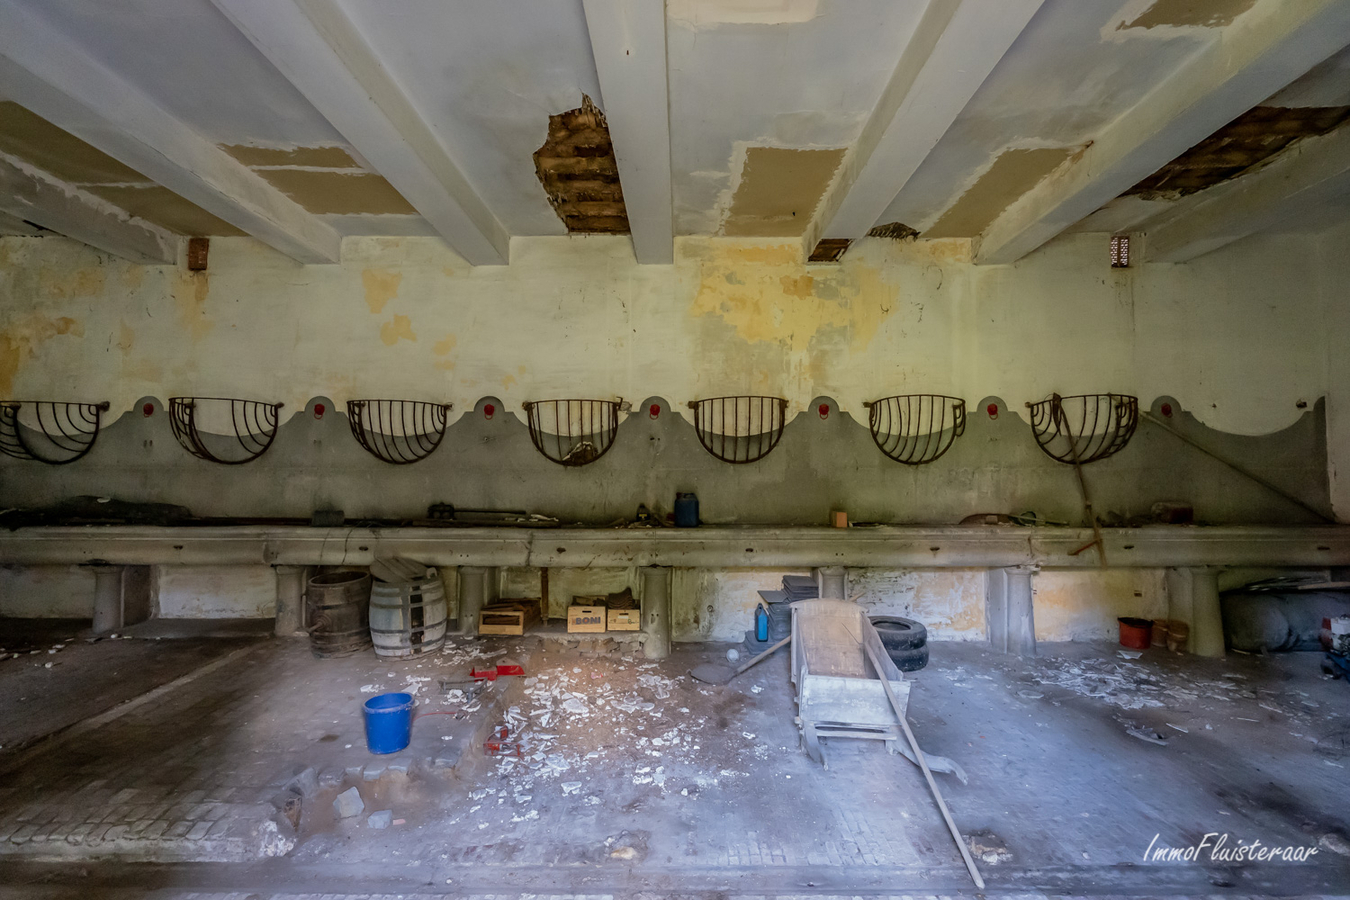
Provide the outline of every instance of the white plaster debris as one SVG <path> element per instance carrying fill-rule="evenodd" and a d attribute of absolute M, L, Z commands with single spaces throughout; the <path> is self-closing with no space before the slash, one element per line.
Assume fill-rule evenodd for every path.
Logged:
<path fill-rule="evenodd" d="M 654 701 L 669 698 L 685 676 L 670 678 L 650 672 L 639 675 L 634 690 L 617 689 L 604 674 L 574 666 L 566 670 L 528 676 L 522 683 L 527 704 L 509 709 L 503 718 L 525 750 L 522 760 L 504 756 L 497 764 L 498 775 L 511 775 L 516 803 L 527 803 L 537 783 L 567 776 L 560 784 L 564 796 L 581 795 L 591 773 L 607 772 L 605 758 L 613 754 L 621 756 L 637 752 L 660 758 L 663 752 L 679 756 L 670 762 L 684 762 L 688 752 L 699 748 L 693 736 L 706 727 L 706 718 L 670 725 Z M 632 782 L 664 790 L 669 776 L 666 765 L 637 769 Z M 576 748 L 565 736 L 574 730 L 605 735 L 603 746 L 586 745 Z M 653 720 L 662 722 L 660 734 L 642 734 Z M 590 794 L 583 802 L 587 805 L 600 805 L 600 798 Z M 653 668 L 658 664 L 650 663 L 638 668 Z M 614 671 L 623 671 L 626 666 L 615 666 Z"/>
<path fill-rule="evenodd" d="M 368 684 L 360 687 L 360 693 L 378 693 L 382 691 L 382 686 L 374 684 Z"/>

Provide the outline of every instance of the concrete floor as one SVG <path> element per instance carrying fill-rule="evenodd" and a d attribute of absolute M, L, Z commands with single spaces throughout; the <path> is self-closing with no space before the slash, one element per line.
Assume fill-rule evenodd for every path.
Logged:
<path fill-rule="evenodd" d="M 827 741 L 828 771 L 815 766 L 798 750 L 785 651 L 724 687 L 707 687 L 686 677 L 693 664 L 719 658 L 725 647 L 687 644 L 659 664 L 614 647 L 552 639 L 487 639 L 414 661 L 392 662 L 369 656 L 315 661 L 301 641 L 163 637 L 159 640 L 106 641 L 0 661 L 0 698 L 42 679 L 49 696 L 82 696 L 81 714 L 114 711 L 19 753 L 0 752 L 0 896 L 136 895 L 152 887 L 163 896 L 407 895 L 804 896 L 974 893 L 918 770 L 876 742 Z M 931 666 L 915 675 L 910 718 L 924 749 L 959 761 L 970 783 L 937 775 L 951 811 L 978 856 L 991 896 L 1350 895 L 1346 765 L 1350 767 L 1350 685 L 1322 677 L 1317 653 L 1207 660 L 1153 651 L 1131 662 L 1110 645 L 1042 645 L 1042 658 L 1023 662 L 971 644 L 933 643 Z M 373 693 L 413 687 L 424 702 L 417 722 L 411 748 L 389 759 L 364 749 L 358 705 Z M 1189 846 L 1213 831 L 1237 842 L 1318 848 L 1307 863 L 1145 863 L 1148 845 Z M 439 684 L 503 659 L 522 663 L 528 676 L 501 679 L 474 705 L 448 701 Z M 483 755 L 482 739 L 502 720 L 517 721 L 528 758 L 508 761 Z M 366 807 L 360 816 L 337 818 L 331 800 L 355 785 Z M 167 683 L 151 701 L 115 706 L 133 683 L 144 690 Z M 0 719 L 0 744 L 11 744 L 10 728 L 32 735 L 32 719 Z M 180 656 L 216 667 L 182 680 Z M 374 830 L 368 814 L 388 809 L 396 824 Z M 288 797 L 299 801 L 298 830 L 281 811 Z M 124 676 L 106 678 L 115 657 Z"/>

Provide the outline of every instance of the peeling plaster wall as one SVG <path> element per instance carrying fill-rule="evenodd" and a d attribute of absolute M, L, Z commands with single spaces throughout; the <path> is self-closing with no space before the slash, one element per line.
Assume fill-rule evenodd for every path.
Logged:
<path fill-rule="evenodd" d="M 271 566 L 234 566 L 155 566 L 157 602 L 156 617 L 163 618 L 269 618 L 275 616 L 276 576 Z"/>
<path fill-rule="evenodd" d="M 1119 634 L 1117 617 L 1128 616 L 1155 619 L 1170 619 L 1164 569 L 1113 569 L 1104 571 L 1054 570 L 1041 571 L 1033 578 L 1033 602 L 1037 641 L 1056 641 L 1115 640 Z"/>
<path fill-rule="evenodd" d="M 92 569 L 86 566 L 1 566 L 0 571 L 0 617 L 29 618 L 76 618 L 91 619 L 93 614 L 95 577 Z"/>
<path fill-rule="evenodd" d="M 495 396 L 516 416 L 523 400 L 553 397 L 666 397 L 685 415 L 684 401 L 734 392 L 787 396 L 794 414 L 825 394 L 859 418 L 864 400 L 906 391 L 954 393 L 970 402 L 996 395 L 1014 412 L 1052 392 L 1133 392 L 1145 403 L 1169 395 L 1210 427 L 1239 434 L 1267 434 L 1291 425 L 1301 414 L 1296 401 L 1313 402 L 1326 391 L 1320 290 L 1335 291 L 1319 274 L 1333 264 L 1302 236 L 1254 238 L 1185 265 L 1110 270 L 1103 235 L 1071 235 L 1012 267 L 973 267 L 967 241 L 858 241 L 838 266 L 805 266 L 793 247 L 727 239 L 680 239 L 674 266 L 636 266 L 626 237 L 517 238 L 510 267 L 472 269 L 434 238 L 347 238 L 340 265 L 301 267 L 248 239 L 215 239 L 208 273 L 130 265 L 59 238 L 0 237 L 0 396 L 107 399 L 114 418 L 145 396 L 234 396 L 283 401 L 290 416 L 312 398 L 400 397 L 454 402 L 456 419 L 482 397 Z"/>

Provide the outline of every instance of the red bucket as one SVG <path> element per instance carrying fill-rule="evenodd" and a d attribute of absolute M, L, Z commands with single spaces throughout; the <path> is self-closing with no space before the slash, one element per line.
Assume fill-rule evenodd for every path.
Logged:
<path fill-rule="evenodd" d="M 1151 646 L 1152 637 L 1153 621 L 1134 617 L 1118 617 L 1120 636 L 1119 641 L 1122 646 L 1132 649 L 1145 650 Z"/>

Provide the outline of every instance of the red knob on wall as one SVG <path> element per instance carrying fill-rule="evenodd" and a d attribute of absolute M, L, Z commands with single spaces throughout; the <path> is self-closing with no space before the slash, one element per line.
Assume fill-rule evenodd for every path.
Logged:
<path fill-rule="evenodd" d="M 154 403 L 145 403 L 142 408 L 143 417 L 150 417 L 154 414 Z"/>
<path fill-rule="evenodd" d="M 1163 416 L 1170 418 L 1173 414 L 1173 409 L 1170 403 L 1165 403 L 1161 404 L 1160 410 Z"/>
<path fill-rule="evenodd" d="M 649 414 L 650 418 L 655 419 L 659 417 L 660 411 L 660 404 L 651 404 L 649 408 Z"/>
<path fill-rule="evenodd" d="M 818 406 L 818 413 L 821 419 L 825 419 L 828 417 L 830 409 L 829 404 L 823 403 Z"/>
<path fill-rule="evenodd" d="M 495 413 L 495 405 L 488 403 L 483 408 L 483 412 L 486 419 L 492 419 Z"/>
<path fill-rule="evenodd" d="M 324 404 L 318 402 L 314 407 L 313 413 L 315 419 L 321 419 L 325 413 L 326 409 Z"/>
<path fill-rule="evenodd" d="M 997 403 L 990 403 L 987 407 L 987 414 L 992 419 L 997 419 L 999 411 Z"/>

